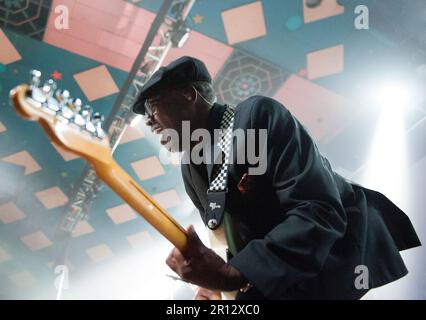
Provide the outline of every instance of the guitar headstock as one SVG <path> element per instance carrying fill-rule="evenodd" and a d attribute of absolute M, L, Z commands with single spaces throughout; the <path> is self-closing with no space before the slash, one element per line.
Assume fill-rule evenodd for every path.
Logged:
<path fill-rule="evenodd" d="M 28 120 L 37 121 L 41 124 L 51 139 L 57 144 L 69 151 L 77 154 L 86 158 L 95 158 L 100 160 L 111 155 L 111 151 L 108 137 L 102 128 L 103 116 L 94 112 L 90 106 L 84 105 L 80 99 L 71 97 L 70 93 L 66 90 L 57 90 L 56 82 L 50 79 L 41 85 L 41 72 L 33 69 L 30 74 L 30 83 L 20 85 L 11 90 L 10 97 L 17 113 Z"/>

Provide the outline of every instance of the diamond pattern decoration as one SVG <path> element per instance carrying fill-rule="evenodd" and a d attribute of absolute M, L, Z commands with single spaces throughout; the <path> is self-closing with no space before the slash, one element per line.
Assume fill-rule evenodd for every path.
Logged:
<path fill-rule="evenodd" d="M 181 202 L 181 200 L 175 189 L 173 189 L 167 191 L 155 194 L 153 197 L 162 207 L 166 209 L 179 205 Z"/>
<path fill-rule="evenodd" d="M 21 288 L 26 288 L 31 286 L 34 285 L 35 281 L 34 276 L 33 278 L 32 274 L 27 271 L 23 271 L 25 272 L 21 272 L 15 273 L 9 276 L 9 279 L 17 286 Z"/>
<path fill-rule="evenodd" d="M 71 263 L 69 259 L 65 259 L 65 261 L 64 265 L 68 267 L 71 271 L 75 270 L 75 266 Z M 47 264 L 48 268 L 53 270 L 54 267 L 56 267 L 56 265 L 54 261 L 49 261 Z"/>
<path fill-rule="evenodd" d="M 130 71 L 134 61 L 145 39 L 149 29 L 155 17 L 154 13 L 121 0 L 88 0 L 53 0 L 52 7 L 65 4 L 69 9 L 69 22 L 72 28 L 58 30 L 55 26 L 56 13 L 50 15 L 45 34 L 43 40 L 50 44 L 110 66 L 126 71 Z"/>
<path fill-rule="evenodd" d="M 105 244 L 100 244 L 102 245 L 95 246 L 88 249 L 86 251 L 87 254 L 92 261 L 93 262 L 97 263 L 105 260 L 110 258 L 114 255 L 113 254 L 110 248 Z"/>
<path fill-rule="evenodd" d="M 144 134 L 141 128 L 138 126 L 134 127 L 130 126 L 124 131 L 123 135 L 120 140 L 119 144 L 125 144 L 129 142 L 135 141 L 143 138 L 144 136 Z"/>
<path fill-rule="evenodd" d="M 78 237 L 94 232 L 94 230 L 87 220 L 80 220 L 77 224 L 75 228 L 72 233 L 72 237 Z"/>
<path fill-rule="evenodd" d="M 0 264 L 4 262 L 6 262 L 12 259 L 12 258 L 6 250 L 0 246 Z"/>
<path fill-rule="evenodd" d="M 42 169 L 40 166 L 28 152 L 24 150 L 6 157 L 2 158 L 3 161 L 17 165 L 23 166 L 25 169 L 25 175 L 29 175 Z"/>
<path fill-rule="evenodd" d="M 214 79 L 220 102 L 235 104 L 253 94 L 273 96 L 283 102 L 301 121 L 316 139 L 324 143 L 335 137 L 359 106 L 348 109 L 348 102 L 332 90 L 346 91 L 339 83 L 351 79 L 353 70 L 360 74 L 366 70 L 357 69 L 366 61 L 375 62 L 374 57 L 382 56 L 382 46 L 373 46 L 369 61 L 362 53 L 363 47 L 371 47 L 371 39 L 361 32 L 350 32 L 352 28 L 339 28 L 340 25 L 353 25 L 353 12 L 342 15 L 338 10 L 317 14 L 332 3 L 343 12 L 343 8 L 336 4 L 337 0 L 323 0 L 321 5 L 310 13 L 304 7 L 303 0 L 271 2 L 255 0 L 205 1 L 195 7 L 199 16 L 189 24 L 201 32 L 193 30 L 184 48 L 172 49 L 166 58 L 165 64 L 178 56 L 186 54 L 201 58 L 206 64 Z M 30 131 L 31 136 L 26 138 L 17 117 L 8 105 L 7 92 L 11 85 L 8 79 L 17 83 L 26 81 L 28 67 L 39 67 L 44 75 L 62 79 L 62 86 L 75 92 L 77 84 L 72 76 L 104 63 L 119 88 L 126 75 L 110 66 L 129 71 L 139 44 L 141 44 L 156 12 L 137 8 L 130 3 L 139 0 L 52 0 L 50 32 L 49 45 L 14 34 L 11 24 L 1 33 L 9 39 L 0 41 L 0 58 L 8 50 L 3 43 L 12 42 L 18 61 L 0 65 L 0 93 L 4 99 L 0 103 L 5 112 L 0 112 L 0 132 L 1 158 L 24 150 L 37 165 L 14 165 L 1 161 L 3 173 L 15 171 L 9 177 L 17 177 L 16 181 L 0 175 L 5 190 L 12 189 L 12 182 L 19 183 L 10 194 L 0 202 L 0 227 L 7 222 L 0 234 L 0 273 L 6 286 L 9 279 L 23 287 L 33 278 L 39 281 L 54 273 L 45 266 L 52 258 L 49 246 L 32 253 L 18 238 L 41 229 L 51 242 L 57 242 L 50 233 L 60 215 L 61 207 L 53 215 L 34 196 L 35 192 L 56 186 L 65 192 L 70 184 L 75 184 L 85 163 L 72 154 L 52 149 L 39 129 Z M 88 261 L 102 261 L 109 258 L 121 259 L 117 250 L 135 248 L 135 255 L 156 244 L 158 235 L 149 229 L 140 229 L 140 218 L 129 207 L 111 211 L 105 220 L 106 209 L 122 204 L 107 188 L 103 188 L 93 207 L 89 220 L 80 222 L 74 232 L 73 249 L 69 253 L 76 268 L 85 267 Z M 134 161 L 132 168 L 149 191 L 160 192 L 153 196 L 163 207 L 178 211 L 192 212 L 193 205 L 185 194 L 176 171 L 177 167 L 163 165 L 152 156 L 154 165 L 137 163 L 147 156 L 156 155 L 150 142 L 142 140 L 144 134 L 135 127 L 125 131 L 121 144 L 131 143 L 119 148 L 117 156 L 123 166 L 129 169 L 129 164 Z M 255 36 L 249 27 L 231 33 L 230 42 L 235 40 L 236 50 L 227 43 L 228 33 L 220 23 L 221 11 L 244 4 L 257 3 L 264 13 L 265 35 Z M 70 7 L 71 30 L 56 30 L 53 24 L 56 15 L 53 9 L 59 4 L 66 4 Z M 334 46 L 343 43 L 346 47 L 324 55 L 307 52 Z M 111 99 L 96 98 L 93 104 L 95 108 L 109 107 Z M 325 150 L 334 150 L 347 140 L 339 137 L 334 145 L 327 144 Z M 139 1 L 144 8 L 159 8 L 157 1 Z M 49 3 L 50 0 L 16 0 L 22 3 Z M 288 17 L 299 18 L 290 26 L 300 29 L 289 32 Z M 288 68 L 299 75 L 292 76 L 272 61 Z M 0 295 L 6 298 L 14 292 L 5 288 Z M 319 85 L 311 81 L 329 76 Z M 336 27 L 325 34 L 331 23 Z M 241 16 L 242 23 L 253 22 Z M 404 34 L 399 23 L 394 27 Z M 344 56 L 351 49 L 353 54 Z M 353 63 L 358 56 L 360 63 Z M 4 16 L 0 8 L 0 20 Z M 27 290 L 15 291 L 27 294 Z M 358 43 L 350 48 L 349 43 Z M 0 0 L 0 6 L 7 0 Z M 359 157 L 356 152 L 351 157 Z M 27 175 L 23 177 L 24 167 Z"/>
<path fill-rule="evenodd" d="M 323 0 L 319 6 L 313 8 L 309 8 L 306 4 L 306 0 L 303 0 L 303 4 L 304 22 L 309 23 L 323 19 L 342 14 L 344 13 L 344 6 L 338 4 L 336 0 Z"/>
<path fill-rule="evenodd" d="M 0 29 L 0 48 L 1 46 L 0 55 L 0 63 L 5 65 L 21 60 L 21 56 L 18 52 L 15 47 L 10 41 L 7 37 L 5 33 Z"/>
<path fill-rule="evenodd" d="M 0 133 L 2 133 L 6 131 L 7 130 L 3 123 L 1 121 L 0 124 Z"/>
<path fill-rule="evenodd" d="M 107 209 L 106 211 L 108 215 L 115 224 L 119 224 L 127 222 L 133 220 L 137 218 L 137 214 L 134 211 L 130 206 L 126 204 L 122 204 L 122 205 Z"/>
<path fill-rule="evenodd" d="M 162 65 L 166 65 L 178 58 L 185 55 L 197 58 L 203 61 L 208 69 L 211 76 L 214 79 L 228 58 L 229 58 L 233 51 L 232 47 L 193 30 L 190 37 L 182 48 L 172 48 L 166 56 Z"/>
<path fill-rule="evenodd" d="M 347 99 L 317 84 L 295 75 L 292 75 L 275 94 L 274 98 L 284 104 L 309 131 L 315 140 L 326 143 L 334 137 L 346 126 L 348 122 L 353 116 L 356 109 Z"/>
<path fill-rule="evenodd" d="M 51 247 L 52 243 L 42 231 L 38 231 L 21 237 L 22 242 L 32 251 L 37 251 L 47 247 Z"/>
<path fill-rule="evenodd" d="M 59 187 L 53 187 L 48 189 L 37 192 L 35 195 L 44 206 L 48 209 L 53 209 L 64 205 L 68 202 L 68 198 L 62 191 Z"/>
<path fill-rule="evenodd" d="M 100 66 L 75 74 L 74 78 L 90 102 L 110 95 L 118 92 L 119 90 L 115 82 L 110 73 L 105 65 Z"/>
<path fill-rule="evenodd" d="M 165 171 L 159 160 L 157 156 L 153 156 L 131 163 L 131 166 L 138 176 L 140 180 L 144 181 L 165 174 Z"/>
<path fill-rule="evenodd" d="M 11 223 L 25 218 L 27 216 L 12 202 L 8 202 L 0 205 L 0 220 L 5 224 Z"/>
<path fill-rule="evenodd" d="M 229 45 L 230 44 L 234 44 L 266 35 L 266 29 L 262 3 L 260 0 L 255 2 L 238 7 L 226 10 L 222 12 L 222 18 Z"/>
<path fill-rule="evenodd" d="M 143 248 L 146 247 L 152 247 L 155 242 L 155 241 L 148 231 L 144 231 L 139 233 L 127 236 L 127 240 L 132 248 L 137 249 Z"/>
<path fill-rule="evenodd" d="M 309 53 L 307 55 L 307 68 L 308 78 L 312 80 L 315 79 L 339 73 L 344 70 L 344 45 L 339 45 L 337 46 L 328 48 Z"/>

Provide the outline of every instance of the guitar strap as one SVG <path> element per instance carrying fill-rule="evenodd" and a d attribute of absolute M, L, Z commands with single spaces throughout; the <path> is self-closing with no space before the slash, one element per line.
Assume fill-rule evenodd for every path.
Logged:
<path fill-rule="evenodd" d="M 224 215 L 227 186 L 228 164 L 229 164 L 232 142 L 234 115 L 234 110 L 232 107 L 225 105 L 226 108 L 222 116 L 220 127 L 220 135 L 216 145 L 219 152 L 214 152 L 214 164 L 211 177 L 209 180 L 210 184 L 207 193 L 208 205 L 206 211 L 206 219 L 208 228 L 214 230 L 220 226 Z"/>
<path fill-rule="evenodd" d="M 207 193 L 208 206 L 206 212 L 206 219 L 209 230 L 209 236 L 211 245 L 214 251 L 226 261 L 230 260 L 230 255 L 235 255 L 238 251 L 241 241 L 237 241 L 239 238 L 237 232 L 234 232 L 234 226 L 231 215 L 225 209 L 227 187 L 228 167 L 231 154 L 234 117 L 234 108 L 226 105 L 226 109 L 222 117 L 220 127 L 221 134 L 218 140 L 217 145 L 219 152 L 219 156 L 215 159 L 209 186 Z M 236 291 L 230 292 L 222 292 L 222 299 L 228 300 L 235 299 Z"/>

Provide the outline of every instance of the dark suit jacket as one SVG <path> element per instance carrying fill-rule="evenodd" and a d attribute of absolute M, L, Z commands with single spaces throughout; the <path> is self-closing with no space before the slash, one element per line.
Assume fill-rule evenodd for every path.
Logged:
<path fill-rule="evenodd" d="M 407 216 L 382 194 L 348 182 L 333 171 L 328 161 L 320 153 L 308 133 L 283 105 L 272 99 L 256 95 L 237 105 L 235 112 L 234 129 L 268 129 L 267 161 L 267 169 L 264 175 L 250 176 L 254 186 L 243 194 L 238 190 L 237 185 L 244 173 L 248 171 L 249 163 L 236 164 L 237 145 L 234 140 L 233 163 L 229 167 L 226 208 L 236 223 L 236 231 L 246 245 L 228 262 L 241 272 L 254 287 L 245 294 L 241 294 L 236 298 L 299 299 L 351 299 L 360 297 L 367 291 L 355 289 L 355 268 L 359 265 L 367 266 L 369 274 L 369 288 L 377 287 L 395 280 L 408 273 L 399 251 L 421 245 L 419 240 Z M 186 191 L 199 211 L 204 222 L 207 203 L 206 193 L 211 165 L 196 165 L 191 163 L 182 165 L 182 173 Z M 211 130 L 218 127 L 225 107 L 216 103 L 211 110 Z"/>

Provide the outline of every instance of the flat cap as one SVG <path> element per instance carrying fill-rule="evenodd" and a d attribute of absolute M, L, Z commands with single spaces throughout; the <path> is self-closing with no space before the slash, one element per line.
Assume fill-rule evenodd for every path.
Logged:
<path fill-rule="evenodd" d="M 145 101 L 150 97 L 159 93 L 164 90 L 180 87 L 192 82 L 199 81 L 205 81 L 211 83 L 212 79 L 205 65 L 201 60 L 187 56 L 183 56 L 172 62 L 168 65 L 160 68 L 153 74 L 143 87 L 133 107 L 134 113 L 145 114 Z"/>

